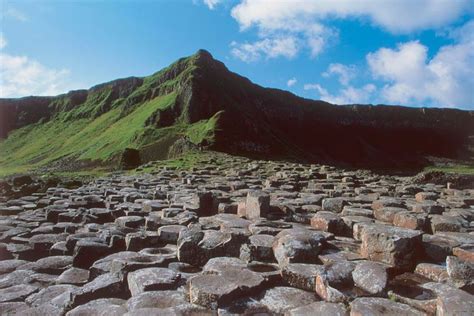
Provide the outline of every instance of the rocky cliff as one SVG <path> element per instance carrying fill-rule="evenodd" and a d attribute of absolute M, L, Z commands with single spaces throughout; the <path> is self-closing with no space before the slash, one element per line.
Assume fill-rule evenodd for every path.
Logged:
<path fill-rule="evenodd" d="M 127 148 L 138 149 L 142 161 L 164 158 L 175 141 L 185 138 L 195 144 L 234 154 L 272 158 L 341 164 L 349 166 L 400 168 L 424 166 L 427 162 L 426 157 L 430 156 L 454 159 L 471 159 L 468 149 L 469 137 L 474 135 L 474 112 L 452 109 L 412 108 L 397 106 L 348 105 L 342 106 L 301 98 L 282 90 L 264 88 L 228 70 L 224 64 L 214 59 L 208 52 L 200 50 L 195 55 L 181 59 L 170 66 L 148 77 L 120 79 L 85 90 L 74 91 L 55 97 L 29 97 L 18 99 L 0 99 L 0 137 L 5 138 L 0 143 L 0 166 L 11 169 L 34 168 L 64 161 L 89 161 L 104 165 L 116 163 L 118 156 Z"/>

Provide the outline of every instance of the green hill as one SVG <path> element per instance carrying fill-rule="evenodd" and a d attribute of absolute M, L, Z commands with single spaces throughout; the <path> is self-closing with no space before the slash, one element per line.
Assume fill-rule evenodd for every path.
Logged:
<path fill-rule="evenodd" d="M 199 53 L 188 58 L 182 59 L 168 67 L 148 77 L 123 79 L 99 85 L 87 91 L 74 91 L 67 94 L 51 98 L 46 105 L 47 109 L 39 108 L 43 105 L 31 101 L 24 106 L 17 106 L 16 115 L 22 116 L 22 112 L 43 111 L 44 115 L 35 122 L 29 122 L 9 132 L 7 138 L 0 141 L 0 175 L 26 171 L 45 166 L 52 166 L 62 164 L 64 169 L 104 166 L 114 166 L 125 148 L 133 148 L 147 151 L 147 147 L 162 148 L 154 153 L 150 159 L 166 158 L 168 148 L 179 138 L 185 136 L 192 142 L 196 144 L 213 142 L 218 113 L 207 119 L 191 122 L 186 112 L 186 95 L 192 88 L 193 72 L 196 68 Z"/>
<path fill-rule="evenodd" d="M 102 84 L 87 90 L 74 91 L 54 97 L 30 97 L 15 99 L 0 99 L 0 175 L 36 170 L 74 171 L 95 168 L 113 170 L 119 167 L 124 156 L 137 158 L 141 163 L 168 158 L 169 153 L 180 153 L 180 148 L 205 147 L 228 153 L 268 159 L 284 159 L 377 169 L 421 169 L 429 165 L 432 158 L 471 166 L 473 161 L 474 112 L 451 109 L 419 108 L 379 105 L 353 105 L 339 106 L 320 101 L 304 99 L 286 91 L 261 87 L 231 71 L 205 51 L 201 50 L 194 55 L 179 60 L 168 67 L 150 76 L 142 78 L 131 77 Z"/>

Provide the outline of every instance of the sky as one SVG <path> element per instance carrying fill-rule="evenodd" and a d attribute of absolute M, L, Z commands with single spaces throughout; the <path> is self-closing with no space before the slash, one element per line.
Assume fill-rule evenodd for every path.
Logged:
<path fill-rule="evenodd" d="M 88 88 L 97 84 L 124 77 L 149 75 L 168 65 L 179 58 L 193 54 L 199 49 L 206 49 L 217 59 L 223 61 L 230 70 L 238 73 L 263 86 L 288 90 L 305 98 L 320 99 L 337 104 L 387 104 L 420 107 L 447 107 L 474 110 L 474 0 L 202 0 L 96 0 L 14 1 L 0 0 L 0 97 L 18 97 L 32 95 L 54 95 L 76 89 Z"/>

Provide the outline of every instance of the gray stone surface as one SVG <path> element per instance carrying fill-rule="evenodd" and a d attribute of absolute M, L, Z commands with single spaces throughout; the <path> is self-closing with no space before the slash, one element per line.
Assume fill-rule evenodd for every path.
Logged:
<path fill-rule="evenodd" d="M 350 306 L 351 310 L 350 315 L 353 316 L 365 316 L 386 315 L 390 315 L 421 316 L 425 314 L 413 308 L 408 305 L 392 301 L 388 299 L 382 298 L 357 298 L 352 302 Z"/>
<path fill-rule="evenodd" d="M 445 185 L 413 182 L 412 178 L 378 174 L 361 170 L 345 170 L 328 166 L 254 160 L 220 154 L 201 153 L 190 170 L 166 167 L 154 162 L 147 163 L 147 172 L 112 174 L 85 182 L 75 181 L 63 186 L 53 184 L 37 192 L 10 191 L 15 194 L 0 197 L 0 314 L 35 315 L 251 315 L 417 315 L 424 312 L 430 315 L 472 315 L 474 247 L 474 190 L 449 188 Z"/>
<path fill-rule="evenodd" d="M 382 264 L 374 262 L 359 262 L 352 273 L 352 275 L 355 285 L 364 290 L 372 294 L 382 294 L 386 288 L 388 283 L 388 278 L 387 267 Z"/>
<path fill-rule="evenodd" d="M 173 270 L 165 268 L 145 268 L 147 269 L 142 269 L 129 273 L 127 278 L 128 280 L 128 284 L 132 297 L 142 293 L 147 291 L 168 290 L 177 288 L 180 280 L 180 274 Z"/>

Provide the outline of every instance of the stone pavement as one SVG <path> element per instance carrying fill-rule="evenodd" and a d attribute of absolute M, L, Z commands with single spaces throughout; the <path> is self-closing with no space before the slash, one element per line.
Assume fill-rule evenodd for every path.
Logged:
<path fill-rule="evenodd" d="M 461 190 L 443 185 L 411 183 L 410 178 L 377 175 L 366 171 L 347 171 L 327 166 L 258 161 L 228 156 L 203 159 L 198 166 L 186 172 L 165 167 L 144 175 L 114 175 L 70 187 L 52 186 L 42 192 L 26 182 L 13 196 L 4 196 L 0 203 L 0 315 L 10 315 L 255 315 L 474 315 L 474 188 Z"/>

